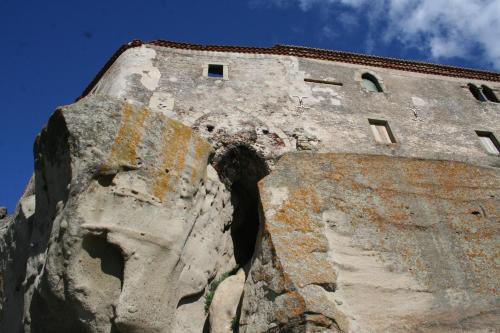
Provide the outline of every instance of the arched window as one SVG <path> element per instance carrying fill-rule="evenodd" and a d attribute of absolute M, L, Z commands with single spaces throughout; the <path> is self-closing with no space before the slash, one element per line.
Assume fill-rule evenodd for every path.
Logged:
<path fill-rule="evenodd" d="M 481 86 L 483 95 L 490 101 L 493 102 L 498 103 L 500 102 L 496 95 L 495 94 L 492 89 L 485 85 L 483 85 Z"/>
<path fill-rule="evenodd" d="M 368 73 L 364 73 L 362 76 L 362 81 L 363 85 L 368 91 L 373 92 L 383 92 L 383 91 L 377 79 L 372 75 Z"/>
<path fill-rule="evenodd" d="M 486 101 L 485 97 L 484 96 L 479 88 L 473 84 L 469 83 L 468 85 L 469 89 L 472 94 L 477 100 L 482 102 Z"/>

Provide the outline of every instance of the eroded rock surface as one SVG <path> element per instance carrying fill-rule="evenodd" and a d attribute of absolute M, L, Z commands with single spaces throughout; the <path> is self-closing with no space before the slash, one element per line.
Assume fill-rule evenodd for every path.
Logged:
<path fill-rule="evenodd" d="M 17 332 L 23 329 L 27 332 L 201 332 L 206 319 L 203 296 L 209 281 L 219 274 L 227 271 L 235 265 L 230 229 L 232 207 L 228 191 L 208 162 L 212 149 L 209 144 L 183 125 L 145 108 L 102 97 L 92 97 L 56 111 L 35 143 L 35 174 L 34 195 L 25 195 L 18 206 L 15 216 L 8 226 L 2 244 L 2 271 L 6 294 L 3 311 L 2 332 Z"/>
<path fill-rule="evenodd" d="M 245 279 L 245 273 L 243 269 L 239 269 L 237 273 L 225 279 L 217 288 L 210 306 L 210 333 L 232 333 L 235 328 L 238 324 L 238 306 L 240 302 L 243 290 Z"/>
<path fill-rule="evenodd" d="M 0 207 L 0 219 L 2 219 L 6 217 L 7 215 L 7 211 L 6 207 Z"/>
<path fill-rule="evenodd" d="M 35 172 L 12 215 L 3 218 L 0 227 L 0 332 L 122 332 L 416 332 L 492 332 L 500 326 L 498 251 L 499 235 L 500 169 L 442 160 L 427 160 L 385 156 L 318 153 L 284 153 L 294 149 L 280 131 L 245 113 L 210 112 L 193 123 L 194 130 L 136 103 L 132 105 L 109 97 L 93 96 L 57 110 L 35 142 Z M 318 141 L 305 130 L 296 139 L 295 149 L 314 151 Z M 234 273 L 235 267 L 243 267 L 212 290 L 210 286 L 224 274 Z"/>
<path fill-rule="evenodd" d="M 283 156 L 273 172 L 259 184 L 263 210 L 261 236 L 245 287 L 240 332 L 440 332 L 457 331 L 492 332 L 500 327 L 498 256 L 500 191 L 500 172 L 497 168 L 477 167 L 457 162 L 423 160 L 364 155 L 324 154 L 295 154 Z"/>

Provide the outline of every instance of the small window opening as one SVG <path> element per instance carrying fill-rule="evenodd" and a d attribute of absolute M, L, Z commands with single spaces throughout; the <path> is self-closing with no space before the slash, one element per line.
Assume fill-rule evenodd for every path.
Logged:
<path fill-rule="evenodd" d="M 486 99 L 479 88 L 476 85 L 472 84 L 468 84 L 469 90 L 476 100 L 483 102 L 487 100 Z"/>
<path fill-rule="evenodd" d="M 209 64 L 208 67 L 208 77 L 219 78 L 223 78 L 224 74 L 224 67 L 223 65 L 215 64 Z"/>
<path fill-rule="evenodd" d="M 376 142 L 381 143 L 387 144 L 396 143 L 395 137 L 394 137 L 387 121 L 383 120 L 379 120 L 369 119 L 369 123 Z"/>
<path fill-rule="evenodd" d="M 372 75 L 368 73 L 364 73 L 362 76 L 362 81 L 363 85 L 368 91 L 373 92 L 383 92 L 383 91 L 377 79 Z"/>
<path fill-rule="evenodd" d="M 499 142 L 493 134 L 492 132 L 482 131 L 476 131 L 482 145 L 487 152 L 491 154 L 500 155 L 500 144 Z"/>
<path fill-rule="evenodd" d="M 483 94 L 489 101 L 496 103 L 498 103 L 500 102 L 496 95 L 495 94 L 492 89 L 485 85 L 483 85 L 481 86 Z"/>

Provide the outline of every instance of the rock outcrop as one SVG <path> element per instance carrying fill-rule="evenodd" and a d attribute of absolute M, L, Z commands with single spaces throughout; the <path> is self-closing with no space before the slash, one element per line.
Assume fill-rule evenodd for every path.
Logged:
<path fill-rule="evenodd" d="M 215 171 L 208 163 L 212 150 L 209 144 L 183 125 L 144 108 L 105 98 L 87 98 L 76 104 L 58 109 L 37 139 L 35 146 L 35 172 L 34 193 L 23 197 L 3 237 L 2 250 L 2 268 L 5 294 L 2 332 L 60 332 L 76 331 L 113 332 L 201 332 L 205 319 L 203 295 L 210 280 L 235 266 L 230 228 L 232 211 L 229 193 Z"/>
<path fill-rule="evenodd" d="M 500 190 L 500 172 L 497 168 L 477 167 L 458 162 L 421 160 L 380 156 L 302 153 L 284 156 L 270 175 L 259 184 L 263 210 L 261 234 L 254 261 L 245 285 L 240 332 L 440 332 L 457 331 L 492 332 L 500 326 L 498 257 Z"/>
<path fill-rule="evenodd" d="M 500 201 L 500 169 L 451 161 L 368 155 L 302 152 L 282 154 L 291 149 L 274 130 L 245 114 L 241 123 L 224 122 L 224 112 L 211 115 L 220 120 L 214 132 L 209 116 L 192 125 L 195 130 L 138 104 L 134 105 L 108 97 L 93 96 L 57 110 L 34 143 L 35 173 L 13 214 L 1 220 L 0 239 L 1 332 L 250 332 L 430 332 L 463 331 L 492 332 L 500 326 L 498 256 Z"/>

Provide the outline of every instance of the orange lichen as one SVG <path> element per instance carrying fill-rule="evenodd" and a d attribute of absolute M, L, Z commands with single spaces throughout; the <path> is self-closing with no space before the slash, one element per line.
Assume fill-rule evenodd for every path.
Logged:
<path fill-rule="evenodd" d="M 323 233 L 323 225 L 317 221 L 313 217 L 321 212 L 322 206 L 314 188 L 309 186 L 292 190 L 285 201 L 281 205 L 278 211 L 270 220 L 265 222 L 264 228 L 272 236 L 273 244 L 286 272 L 290 275 L 294 284 L 300 287 L 314 283 L 330 283 L 335 282 L 336 276 L 332 266 L 327 257 L 328 242 Z M 269 209 L 268 200 L 263 200 L 264 210 Z M 264 191 L 264 197 L 269 199 L 269 194 Z M 296 264 L 290 266 L 291 262 Z"/>
<path fill-rule="evenodd" d="M 137 155 L 136 151 L 142 135 L 143 125 L 146 118 L 150 113 L 145 107 L 139 111 L 134 110 L 132 106 L 128 104 L 124 104 L 122 111 L 122 119 L 120 128 L 116 136 L 106 163 L 101 167 L 101 171 L 105 172 L 115 167 L 122 165 L 132 166 L 136 164 Z"/>
<path fill-rule="evenodd" d="M 172 181 L 178 183 L 185 165 L 185 160 L 191 139 L 192 133 L 191 129 L 175 121 L 168 120 L 162 130 L 162 145 L 159 150 L 161 163 L 160 164 L 160 168 L 157 172 L 154 178 L 153 193 L 160 201 L 164 201 L 164 194 L 168 191 L 169 185 L 175 187 L 175 184 L 168 184 Z"/>
<path fill-rule="evenodd" d="M 306 308 L 306 304 L 302 296 L 298 292 L 293 291 L 286 294 L 282 296 L 284 298 L 282 307 L 276 312 L 276 318 L 279 322 L 283 323 L 287 323 L 291 318 L 295 318 L 301 316 L 305 312 Z"/>
<path fill-rule="evenodd" d="M 314 211 L 319 211 L 319 206 L 315 192 L 315 190 L 311 187 L 304 188 L 300 188 L 290 193 L 288 200 L 282 205 L 276 215 L 275 219 L 282 223 L 278 226 L 287 230 L 290 232 L 294 231 L 305 232 L 309 232 L 313 231 L 313 227 L 308 210 L 312 205 Z"/>
<path fill-rule="evenodd" d="M 211 146 L 206 142 L 200 138 L 194 138 L 194 161 L 195 165 L 193 167 L 191 178 L 192 183 L 195 183 L 198 179 L 199 175 L 199 171 L 204 169 L 206 167 L 208 158 L 210 153 Z"/>

